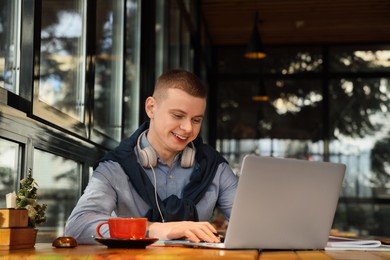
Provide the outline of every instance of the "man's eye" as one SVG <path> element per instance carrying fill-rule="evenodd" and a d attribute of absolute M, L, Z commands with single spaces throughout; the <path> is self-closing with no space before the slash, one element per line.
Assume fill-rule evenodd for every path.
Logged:
<path fill-rule="evenodd" d="M 200 124 L 202 121 L 202 119 L 194 119 L 191 121 L 195 124 Z"/>
<path fill-rule="evenodd" d="M 173 117 L 177 119 L 180 119 L 184 117 L 182 115 L 174 114 L 173 113 Z"/>

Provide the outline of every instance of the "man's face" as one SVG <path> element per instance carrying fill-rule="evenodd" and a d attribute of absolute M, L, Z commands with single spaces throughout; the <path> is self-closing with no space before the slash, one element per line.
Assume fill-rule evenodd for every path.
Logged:
<path fill-rule="evenodd" d="M 150 119 L 150 128 L 148 134 L 148 139 L 154 148 L 160 155 L 175 154 L 181 151 L 192 141 L 196 138 L 200 131 L 206 107 L 206 102 L 205 98 L 194 97 L 179 89 L 168 89 L 166 94 L 162 97 L 155 98 L 151 97 L 148 98 L 145 105 L 146 111 Z"/>

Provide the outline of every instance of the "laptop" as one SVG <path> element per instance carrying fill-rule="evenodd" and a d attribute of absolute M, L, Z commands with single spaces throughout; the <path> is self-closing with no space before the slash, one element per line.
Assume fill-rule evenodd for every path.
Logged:
<path fill-rule="evenodd" d="M 293 159 L 246 155 L 243 160 L 238 186 L 225 238 L 223 243 L 210 243 L 204 242 L 196 243 L 184 240 L 178 241 L 165 241 L 165 245 L 178 244 L 188 246 L 231 249 L 322 249 L 326 246 L 333 221 L 346 168 L 344 164 Z"/>

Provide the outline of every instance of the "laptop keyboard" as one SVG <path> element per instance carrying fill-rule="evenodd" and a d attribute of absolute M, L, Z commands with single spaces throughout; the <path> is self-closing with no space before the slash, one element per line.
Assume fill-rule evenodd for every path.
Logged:
<path fill-rule="evenodd" d="M 225 237 L 223 235 L 216 233 L 213 234 L 216 235 L 218 238 L 219 236 L 220 242 L 207 242 L 202 240 L 198 243 L 210 243 L 210 244 L 214 243 L 218 244 L 216 243 L 224 243 L 224 239 Z"/>

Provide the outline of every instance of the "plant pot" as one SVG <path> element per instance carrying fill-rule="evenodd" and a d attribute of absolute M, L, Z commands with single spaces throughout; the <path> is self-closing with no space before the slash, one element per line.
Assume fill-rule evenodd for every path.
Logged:
<path fill-rule="evenodd" d="M 35 246 L 38 229 L 26 227 L 16 227 L 14 228 L 0 228 L 0 250 L 24 249 L 28 248 L 32 248 Z"/>
<path fill-rule="evenodd" d="M 6 228 L 23 227 L 27 227 L 28 225 L 28 211 L 25 209 L 17 209 L 9 208 L 5 209 L 1 208 L 0 211 L 0 228 Z"/>

